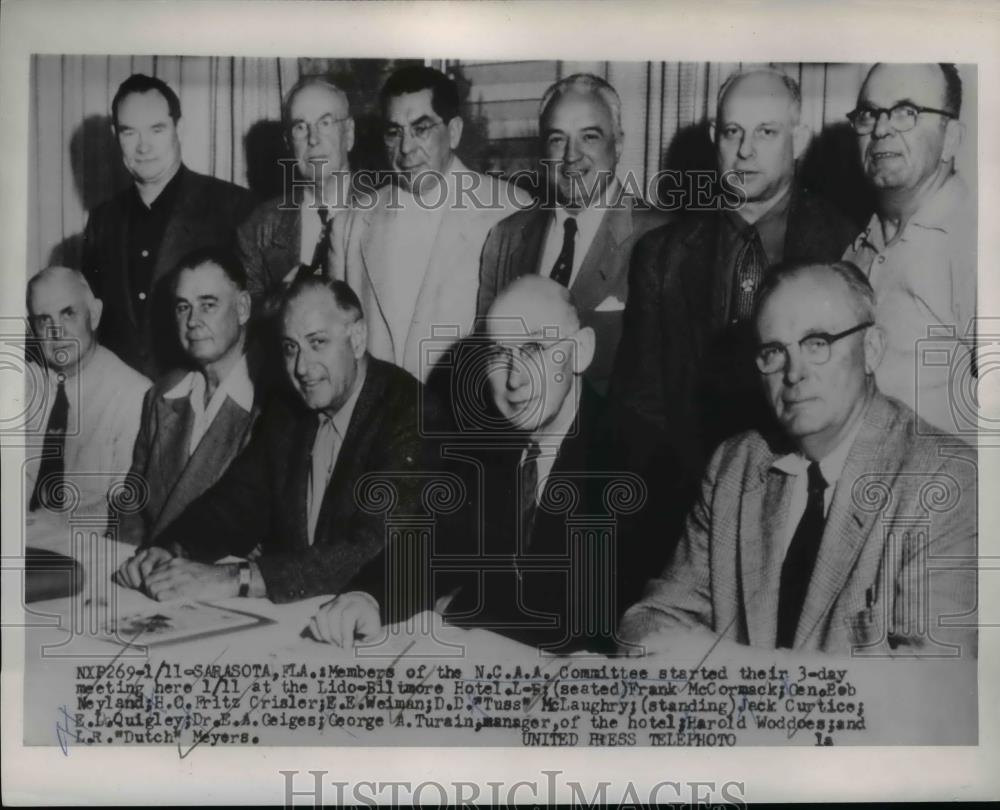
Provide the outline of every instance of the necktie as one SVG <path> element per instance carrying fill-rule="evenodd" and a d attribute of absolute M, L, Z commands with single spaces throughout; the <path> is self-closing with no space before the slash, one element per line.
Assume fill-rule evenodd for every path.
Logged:
<path fill-rule="evenodd" d="M 757 290 L 762 280 L 767 263 L 767 258 L 757 229 L 750 225 L 745 236 L 745 242 L 738 254 L 735 265 L 734 287 L 730 319 L 732 323 L 742 323 L 748 321 L 751 317 Z"/>
<path fill-rule="evenodd" d="M 551 272 L 550 277 L 564 286 L 569 286 L 574 260 L 574 244 L 578 226 L 575 217 L 568 216 L 564 223 L 563 245 Z"/>
<path fill-rule="evenodd" d="M 308 536 L 310 545 L 314 543 L 317 524 L 327 486 L 335 461 L 337 444 L 339 437 L 332 420 L 324 415 L 319 416 L 319 424 L 313 446 L 311 458 L 308 512 Z"/>
<path fill-rule="evenodd" d="M 325 263 L 329 249 L 329 243 L 333 219 L 328 208 L 323 207 L 317 210 L 322 225 L 320 234 L 315 247 L 312 260 L 307 268 L 310 273 L 321 272 L 325 270 Z"/>
<path fill-rule="evenodd" d="M 56 394 L 47 424 L 43 445 L 43 457 L 40 464 L 36 481 L 29 505 L 29 511 L 35 511 L 41 507 L 56 508 L 60 506 L 64 469 L 64 450 L 68 419 L 69 404 L 65 389 L 64 377 L 59 374 Z"/>
<path fill-rule="evenodd" d="M 538 470 L 537 460 L 540 454 L 540 446 L 535 442 L 530 442 L 527 446 L 520 470 L 520 495 L 522 542 L 521 549 L 526 548 L 530 540 L 536 508 L 537 508 Z"/>
<path fill-rule="evenodd" d="M 792 648 L 797 628 L 809 583 L 816 560 L 825 523 L 825 506 L 824 495 L 827 484 L 823 477 L 818 463 L 814 461 L 808 467 L 808 496 L 806 508 L 790 543 L 781 571 L 778 614 L 777 647 Z"/>

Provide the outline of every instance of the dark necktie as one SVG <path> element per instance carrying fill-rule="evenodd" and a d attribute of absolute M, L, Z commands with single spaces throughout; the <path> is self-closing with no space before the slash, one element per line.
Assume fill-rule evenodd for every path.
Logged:
<path fill-rule="evenodd" d="M 537 460 L 540 454 L 540 446 L 535 442 L 530 442 L 527 447 L 520 469 L 521 523 L 522 535 L 521 551 L 527 548 L 530 541 L 537 504 L 538 472 Z"/>
<path fill-rule="evenodd" d="M 69 408 L 63 375 L 59 375 L 55 399 L 48 420 L 43 445 L 43 455 L 29 506 L 29 511 L 37 511 L 40 507 L 55 508 L 60 507 L 64 469 L 64 450 Z"/>
<path fill-rule="evenodd" d="M 309 273 L 315 273 L 325 271 L 325 264 L 329 248 L 329 243 L 333 219 L 328 208 L 323 207 L 318 210 L 319 217 L 322 225 L 320 234 L 315 247 L 311 263 L 308 267 Z"/>
<path fill-rule="evenodd" d="M 572 273 L 574 258 L 574 244 L 578 226 L 575 217 L 568 216 L 564 223 L 564 234 L 562 248 L 550 275 L 553 280 L 568 288 Z"/>
<path fill-rule="evenodd" d="M 756 294 L 762 280 L 767 264 L 767 258 L 757 229 L 750 225 L 745 233 L 745 241 L 737 256 L 735 266 L 733 295 L 730 318 L 731 323 L 742 323 L 748 321 L 751 317 Z"/>
<path fill-rule="evenodd" d="M 780 582 L 777 638 L 776 647 L 792 648 L 809 583 L 816 560 L 825 524 L 825 506 L 824 495 L 827 484 L 823 477 L 818 463 L 814 461 L 808 467 L 808 496 L 806 508 L 793 536 L 782 567 Z"/>

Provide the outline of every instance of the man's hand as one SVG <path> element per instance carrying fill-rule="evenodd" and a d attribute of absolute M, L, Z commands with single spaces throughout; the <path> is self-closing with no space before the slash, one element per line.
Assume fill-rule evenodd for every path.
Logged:
<path fill-rule="evenodd" d="M 377 634 L 381 629 L 381 624 L 378 604 L 374 597 L 360 590 L 343 594 L 323 605 L 310 621 L 308 628 L 313 638 L 342 647 L 353 645 L 356 634 L 364 638 Z"/>
<path fill-rule="evenodd" d="M 149 596 L 159 601 L 164 601 L 181 598 L 196 598 L 200 600 L 222 599 L 237 596 L 239 591 L 239 570 L 237 564 L 206 564 L 180 558 L 173 558 L 158 566 L 144 578 L 145 589 Z"/>
<path fill-rule="evenodd" d="M 113 581 L 122 586 L 133 589 L 141 589 L 146 578 L 155 568 L 173 559 L 175 555 L 163 548 L 154 546 L 138 552 L 120 566 L 113 576 Z"/>

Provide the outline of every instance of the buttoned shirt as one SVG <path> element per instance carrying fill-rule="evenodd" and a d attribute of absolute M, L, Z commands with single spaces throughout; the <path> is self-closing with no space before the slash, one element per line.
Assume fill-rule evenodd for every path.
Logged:
<path fill-rule="evenodd" d="M 538 269 L 540 274 L 550 277 L 563 246 L 566 220 L 573 215 L 576 220 L 578 229 L 574 242 L 574 254 L 571 274 L 567 286 L 571 287 L 578 275 L 581 266 L 601 224 L 605 213 L 609 207 L 601 202 L 615 203 L 620 196 L 620 184 L 616 177 L 599 199 L 592 205 L 572 215 L 564 206 L 556 207 L 550 220 Z"/>
<path fill-rule="evenodd" d="M 787 551 L 797 527 L 805 512 L 808 500 L 808 484 L 807 471 L 811 460 L 798 452 L 783 455 L 772 463 L 772 468 L 793 478 L 792 491 L 787 518 L 777 542 L 781 543 L 782 558 Z M 852 429 L 836 447 L 819 462 L 820 470 L 826 483 L 824 494 L 824 515 L 828 514 L 834 493 L 851 448 L 864 421 L 862 414 Z"/>
<path fill-rule="evenodd" d="M 868 276 L 876 293 L 876 320 L 887 335 L 886 351 L 875 377 L 881 392 L 902 400 L 932 425 L 951 433 L 961 429 L 952 412 L 952 368 L 968 368 L 968 353 L 973 337 L 968 331 L 976 312 L 977 254 L 975 210 L 966 185 L 958 174 L 953 174 L 927 198 L 888 244 L 885 239 L 882 223 L 877 213 L 843 256 L 854 263 Z"/>
<path fill-rule="evenodd" d="M 235 403 L 248 413 L 253 409 L 254 389 L 250 379 L 245 354 L 234 365 L 218 386 L 206 405 L 205 400 L 206 383 L 204 375 L 198 371 L 193 371 L 188 374 L 175 386 L 163 395 L 166 400 L 187 397 L 194 417 L 188 447 L 188 456 L 193 455 L 198 445 L 213 423 L 227 397 L 231 398 Z"/>
<path fill-rule="evenodd" d="M 143 398 L 151 382 L 122 361 L 110 350 L 98 345 L 94 353 L 76 375 L 65 378 L 65 389 L 69 406 L 64 451 L 64 481 L 79 493 L 79 503 L 74 513 L 107 516 L 107 491 L 122 479 L 131 467 L 134 444 L 140 427 Z M 26 378 L 26 433 L 36 439 L 40 450 L 57 388 L 59 373 L 52 369 L 42 369 L 32 364 Z M 26 449 L 25 492 L 28 497 L 33 492 L 40 462 L 33 447 Z"/>
<path fill-rule="evenodd" d="M 152 290 L 154 271 L 161 243 L 173 211 L 185 167 L 181 165 L 154 200 L 147 205 L 142 199 L 136 187 L 132 185 L 128 208 L 128 234 L 127 243 L 129 275 L 137 313 L 145 313 Z"/>
<path fill-rule="evenodd" d="M 331 414 L 326 411 L 317 411 L 318 426 L 312 449 L 309 486 L 307 492 L 308 536 L 310 545 L 315 542 L 315 533 L 325 491 L 333 472 L 360 393 L 364 385 L 366 372 L 359 375 L 354 390 L 342 407 L 335 413 Z"/>

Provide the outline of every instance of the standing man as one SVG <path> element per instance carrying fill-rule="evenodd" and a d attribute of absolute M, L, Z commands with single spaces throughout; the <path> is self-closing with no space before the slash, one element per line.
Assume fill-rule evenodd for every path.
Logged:
<path fill-rule="evenodd" d="M 622 620 L 621 636 L 651 652 L 667 652 L 678 631 L 701 628 L 738 644 L 840 654 L 976 656 L 976 461 L 974 452 L 952 436 L 931 435 L 909 407 L 878 392 L 875 373 L 885 348 L 885 336 L 876 324 L 874 294 L 863 274 L 848 261 L 829 264 L 790 263 L 774 270 L 763 284 L 754 319 L 757 342 L 755 365 L 778 429 L 772 436 L 753 430 L 728 440 L 713 455 L 674 561 Z"/>
<path fill-rule="evenodd" d="M 132 186 L 97 207 L 90 215 L 84 234 L 83 269 L 96 294 L 106 302 L 101 334 L 102 341 L 130 365 L 151 377 L 179 362 L 168 295 L 158 296 L 159 284 L 184 254 L 201 247 L 231 244 L 238 224 L 246 217 L 253 203 L 249 190 L 191 171 L 182 164 L 181 150 L 183 127 L 179 98 L 163 80 L 136 73 L 121 83 L 112 102 L 113 130 L 121 150 L 123 162 L 133 180 Z"/>
<path fill-rule="evenodd" d="M 357 291 L 368 316 L 368 346 L 374 357 L 394 363 L 426 382 L 433 368 L 432 358 L 423 355 L 431 337 L 437 356 L 470 332 L 473 326 L 479 277 L 479 260 L 489 228 L 513 211 L 530 204 L 530 198 L 519 189 L 496 178 L 470 171 L 455 154 L 463 133 L 459 94 L 454 81 L 435 69 L 420 66 L 401 68 L 389 77 L 381 92 L 385 147 L 394 178 L 357 207 L 349 223 L 345 266 L 334 269 L 334 275 L 347 281 Z"/>
<path fill-rule="evenodd" d="M 765 268 L 782 260 L 832 260 L 840 257 L 855 228 L 824 200 L 807 193 L 795 183 L 796 161 L 806 149 L 810 132 L 800 121 L 801 92 L 793 79 L 772 70 L 760 70 L 731 76 L 720 89 L 716 121 L 710 125 L 721 183 L 733 186 L 743 201 L 738 209 L 698 213 L 647 234 L 636 246 L 630 269 L 630 295 L 612 389 L 613 398 L 635 429 L 637 452 L 649 454 L 649 469 L 669 470 L 673 517 L 667 532 L 676 537 L 712 451 L 720 441 L 745 429 L 765 426 L 770 418 L 753 372 L 751 308 Z"/>
<path fill-rule="evenodd" d="M 539 124 L 549 196 L 556 204 L 514 214 L 492 230 L 483 252 L 477 317 L 484 317 L 496 296 L 516 277 L 531 273 L 548 276 L 571 289 L 585 325 L 594 329 L 597 338 L 595 358 L 588 371 L 588 379 L 601 395 L 606 393 L 621 333 L 622 316 L 628 296 L 628 260 L 638 237 L 666 221 L 662 212 L 637 207 L 637 201 L 624 193 L 615 172 L 623 147 L 620 100 L 612 85 L 592 74 L 574 74 L 552 85 L 541 99 Z"/>
<path fill-rule="evenodd" d="M 976 313 L 977 262 L 976 210 L 966 184 L 954 167 L 954 159 L 964 130 L 960 122 L 962 82 L 954 64 L 877 64 L 871 69 L 859 93 L 857 108 L 848 116 L 856 132 L 864 171 L 876 192 L 877 212 L 843 256 L 865 270 L 876 292 L 879 321 L 887 333 L 886 357 L 878 373 L 879 388 L 915 408 L 918 414 L 940 430 L 956 433 L 959 429 L 952 412 L 949 379 L 955 366 L 975 371 L 972 323 Z M 918 348 L 931 329 L 937 329 L 937 338 L 950 329 L 957 358 L 950 365 L 923 361 Z"/>
<path fill-rule="evenodd" d="M 297 395 L 297 408 L 279 397 L 261 418 L 253 439 L 214 486 L 194 502 L 156 538 L 156 545 L 139 553 L 119 568 L 118 581 L 162 601 L 183 596 L 202 599 L 251 596 L 286 602 L 346 591 L 360 574 L 382 581 L 381 557 L 387 538 L 386 512 L 365 510 L 360 482 L 367 475 L 391 478 L 399 513 L 423 515 L 420 494 L 424 472 L 436 470 L 440 462 L 432 444 L 421 438 L 421 425 L 433 425 L 437 409 L 425 398 L 423 386 L 407 373 L 366 353 L 367 326 L 358 300 L 347 284 L 308 274 L 294 281 L 283 298 L 280 314 L 282 348 L 287 376 Z M 260 545 L 262 554 L 252 562 L 217 564 L 218 559 L 231 555 L 246 557 Z"/>
<path fill-rule="evenodd" d="M 240 258 L 245 268 L 251 295 L 256 301 L 266 291 L 294 276 L 300 270 L 324 272 L 330 249 L 336 242 L 330 237 L 334 229 L 342 231 L 346 223 L 341 215 L 348 207 L 350 180 L 348 154 L 354 145 L 355 129 L 346 94 L 323 76 L 309 75 L 300 78 L 288 93 L 282 107 L 282 119 L 286 141 L 295 159 L 295 182 L 282 196 L 259 205 L 239 229 L 237 235 Z"/>
<path fill-rule="evenodd" d="M 107 494 L 127 474 L 139 425 L 143 398 L 151 382 L 98 343 L 96 335 L 102 316 L 102 305 L 79 270 L 51 266 L 35 274 L 28 282 L 26 300 L 30 325 L 41 346 L 45 367 L 27 375 L 26 402 L 36 406 L 25 428 L 33 435 L 45 435 L 41 456 L 26 459 L 25 488 L 29 512 L 61 509 L 64 486 L 79 491 L 78 514 L 107 515 Z"/>
<path fill-rule="evenodd" d="M 244 272 L 237 259 L 224 249 L 207 247 L 184 258 L 171 278 L 176 328 L 180 344 L 189 362 L 186 367 L 167 374 L 146 394 L 142 419 L 130 473 L 143 478 L 150 494 L 140 513 L 128 513 L 122 520 L 118 539 L 136 546 L 149 544 L 196 498 L 217 481 L 249 440 L 251 428 L 259 411 L 245 353 L 247 327 L 252 309 Z"/>

